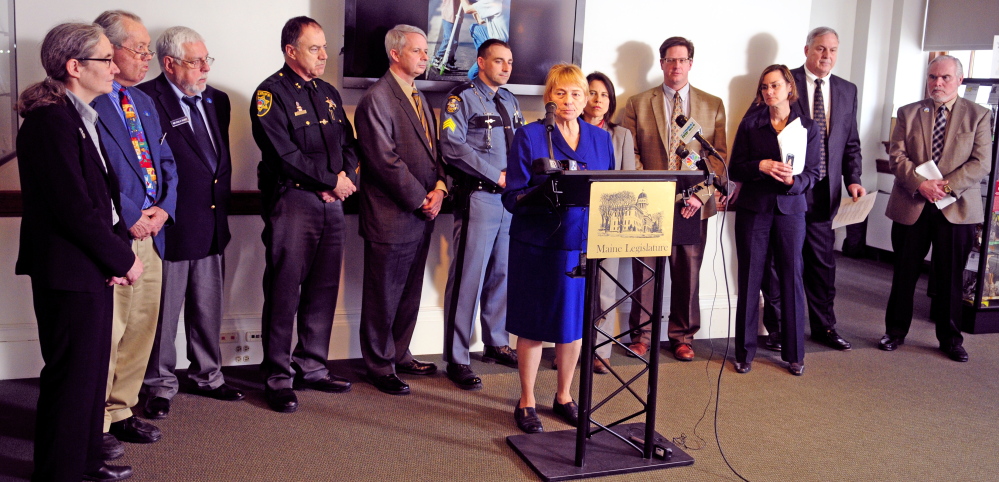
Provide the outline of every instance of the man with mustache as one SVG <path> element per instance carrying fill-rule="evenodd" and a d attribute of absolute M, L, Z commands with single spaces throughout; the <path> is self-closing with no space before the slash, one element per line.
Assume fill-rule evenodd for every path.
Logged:
<path fill-rule="evenodd" d="M 146 398 L 144 414 L 149 419 L 163 419 L 169 413 L 171 401 L 178 391 L 179 382 L 175 372 L 177 354 L 175 344 L 180 314 L 183 306 L 187 344 L 187 354 L 190 364 L 187 374 L 192 393 L 220 400 L 235 401 L 245 397 L 242 392 L 225 384 L 221 369 L 220 334 L 222 318 L 224 250 L 230 238 L 227 210 L 231 183 L 231 165 L 228 130 L 230 118 L 230 104 L 228 95 L 206 84 L 213 60 L 202 37 L 192 29 L 178 26 L 167 29 L 157 40 L 158 57 L 163 73 L 154 80 L 141 84 L 137 87 L 154 99 L 163 131 L 170 138 L 178 172 L 177 222 L 166 230 L 166 248 L 163 258 L 163 284 L 159 323 L 143 385 Z"/>
<path fill-rule="evenodd" d="M 262 198 L 262 216 L 265 224 L 262 237 L 265 248 L 264 303 L 262 318 L 262 336 L 264 359 L 261 368 L 266 378 L 265 397 L 271 409 L 285 413 L 297 411 L 298 401 L 293 389 L 312 389 L 330 393 L 343 393 L 351 388 L 350 381 L 329 373 L 326 365 L 338 292 L 343 252 L 345 224 L 342 201 L 355 192 L 357 160 L 353 130 L 344 112 L 340 95 L 333 86 L 319 78 L 324 72 L 328 57 L 324 32 L 315 20 L 304 16 L 290 19 L 281 30 L 281 43 L 285 61 L 284 67 L 259 85 L 250 109 L 253 136 L 262 153 L 262 159 L 258 167 L 258 184 Z M 297 314 L 298 339 L 293 351 L 292 334 Z"/>
<path fill-rule="evenodd" d="M 899 108 L 890 143 L 890 168 L 896 177 L 885 214 L 893 220 L 891 239 L 896 258 L 891 289 L 885 318 L 886 333 L 877 345 L 882 350 L 893 351 L 903 344 L 910 327 L 913 311 L 913 298 L 922 262 L 932 244 L 933 250 L 929 275 L 935 282 L 935 292 L 931 299 L 930 320 L 934 322 L 941 351 L 950 359 L 959 362 L 969 361 L 961 333 L 963 272 L 975 237 L 975 225 L 985 220 L 979 185 L 990 171 L 992 151 L 990 110 L 956 95 L 963 80 L 963 68 L 958 58 L 943 54 L 930 61 L 927 74 L 927 91 L 929 98 Z M 931 179 L 926 176 L 926 163 L 934 163 L 943 179 Z"/>

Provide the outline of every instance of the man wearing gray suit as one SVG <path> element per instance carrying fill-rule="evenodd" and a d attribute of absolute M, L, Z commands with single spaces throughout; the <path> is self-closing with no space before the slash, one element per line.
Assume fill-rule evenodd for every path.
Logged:
<path fill-rule="evenodd" d="M 990 171 L 992 150 L 990 111 L 968 100 L 957 97 L 957 91 L 963 80 L 963 67 L 956 57 L 941 55 L 930 61 L 927 76 L 927 91 L 929 98 L 899 108 L 895 127 L 890 140 L 890 168 L 896 177 L 885 214 L 893 221 L 891 239 L 896 258 L 891 291 L 885 316 L 886 333 L 877 346 L 891 352 L 903 344 L 910 327 L 913 311 L 913 298 L 921 264 L 932 244 L 933 250 L 930 273 L 937 286 L 931 299 L 930 318 L 936 325 L 936 336 L 945 355 L 957 362 L 969 361 L 959 326 L 962 318 L 962 276 L 975 236 L 975 225 L 985 220 L 979 185 Z M 942 180 L 927 176 L 927 167 L 942 173 Z"/>
<path fill-rule="evenodd" d="M 436 364 L 415 360 L 409 350 L 418 314 L 426 261 L 435 218 L 447 193 L 436 135 L 436 119 L 424 96 L 415 87 L 415 79 L 425 71 L 429 60 L 426 35 L 420 28 L 398 24 L 386 34 L 385 45 L 389 61 L 389 71 L 367 91 L 358 105 L 355 118 L 359 140 L 363 151 L 359 231 L 365 241 L 360 344 L 370 380 L 382 392 L 405 396 L 411 389 L 396 374 L 430 375 L 436 372 Z"/>
<path fill-rule="evenodd" d="M 633 97 L 627 103 L 623 124 L 634 136 L 638 170 L 697 170 L 696 166 L 689 165 L 676 155 L 676 148 L 682 146 L 706 159 L 712 171 L 723 177 L 725 172 L 724 164 L 714 158 L 708 158 L 706 150 L 695 141 L 683 146 L 675 120 L 681 114 L 699 123 L 702 128 L 702 137 L 715 147 L 720 157 L 725 158 L 727 151 L 725 110 L 721 99 L 691 86 L 688 81 L 689 72 L 693 64 L 694 47 L 692 42 L 682 37 L 670 37 L 660 46 L 660 63 L 664 76 L 663 84 Z M 700 244 L 676 246 L 669 259 L 671 283 L 670 310 L 668 321 L 668 335 L 671 350 L 675 358 L 682 361 L 692 361 L 695 355 L 691 343 L 700 326 L 699 277 L 707 235 L 707 219 L 717 213 L 713 187 L 708 186 L 689 198 L 689 205 L 682 209 L 681 214 L 684 218 L 700 215 Z M 629 322 L 633 331 L 630 349 L 639 355 L 644 355 L 649 348 L 649 328 L 639 329 L 639 325 L 650 318 L 642 307 L 652 311 L 653 283 L 648 283 L 639 293 L 633 305 Z M 638 286 L 646 275 L 641 262 L 635 258 L 633 266 L 634 286 Z M 655 258 L 643 258 L 644 264 L 652 266 Z"/>

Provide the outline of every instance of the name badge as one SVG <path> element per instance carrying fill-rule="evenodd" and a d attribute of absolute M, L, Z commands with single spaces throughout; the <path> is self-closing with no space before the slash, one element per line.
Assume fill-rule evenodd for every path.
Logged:
<path fill-rule="evenodd" d="M 186 116 L 184 116 L 179 118 L 171 120 L 170 122 L 171 126 L 175 128 L 182 125 L 186 124 L 190 122 L 189 118 Z"/>

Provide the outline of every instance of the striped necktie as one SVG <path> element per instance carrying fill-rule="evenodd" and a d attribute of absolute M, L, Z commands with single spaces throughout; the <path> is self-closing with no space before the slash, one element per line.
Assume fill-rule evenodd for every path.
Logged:
<path fill-rule="evenodd" d="M 427 140 L 430 146 L 432 147 L 433 143 L 428 124 L 422 108 L 422 101 L 418 91 L 414 86 L 412 91 L 412 95 L 417 115 L 420 120 Z"/>
<path fill-rule="evenodd" d="M 681 144 L 681 139 L 680 134 L 681 128 L 674 120 L 683 114 L 682 103 L 682 99 L 679 92 L 675 92 L 673 98 L 673 103 L 672 114 L 668 122 L 671 126 L 670 149 L 668 156 L 669 160 L 668 165 L 668 170 L 679 170 L 681 165 L 681 158 L 676 154 L 676 150 Z"/>
<path fill-rule="evenodd" d="M 942 155 L 942 153 L 947 122 L 946 109 L 946 105 L 942 105 L 938 108 L 932 135 L 932 161 L 938 164 Z"/>

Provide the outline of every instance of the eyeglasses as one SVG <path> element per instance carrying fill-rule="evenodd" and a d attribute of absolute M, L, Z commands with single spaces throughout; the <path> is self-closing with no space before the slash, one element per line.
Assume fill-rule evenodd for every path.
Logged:
<path fill-rule="evenodd" d="M 140 57 L 140 59 L 150 59 L 155 55 L 155 51 L 148 50 L 144 52 L 141 52 L 123 45 L 115 45 L 118 47 L 127 50 Z"/>
<path fill-rule="evenodd" d="M 182 62 L 190 68 L 195 69 L 199 69 L 205 66 L 211 66 L 215 60 L 213 57 L 207 56 L 203 58 L 198 58 L 193 60 L 189 60 L 171 57 L 175 60 Z"/>
<path fill-rule="evenodd" d="M 94 61 L 105 62 L 108 68 L 110 68 L 112 61 L 112 59 L 108 58 L 76 58 L 76 60 L 81 61 Z"/>
<path fill-rule="evenodd" d="M 684 65 L 690 63 L 692 60 L 692 58 L 663 58 L 662 61 L 668 64 L 677 64 Z"/>

